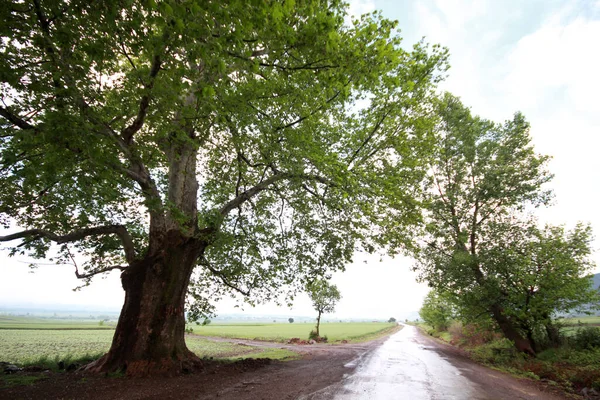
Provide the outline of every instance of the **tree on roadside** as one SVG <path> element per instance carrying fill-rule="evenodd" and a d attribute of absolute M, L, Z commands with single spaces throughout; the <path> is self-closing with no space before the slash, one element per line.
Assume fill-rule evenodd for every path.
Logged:
<path fill-rule="evenodd" d="M 27 254 L 44 259 L 53 245 L 54 262 L 74 264 L 76 275 L 87 284 L 93 276 L 118 269 L 126 296 L 109 353 L 87 368 L 97 372 L 125 371 L 129 375 L 174 372 L 192 368 L 201 361 L 187 348 L 184 339 L 186 298 L 190 319 L 210 315 L 212 301 L 234 293 L 251 302 L 273 300 L 283 292 L 290 298 L 309 281 L 347 264 L 355 248 L 395 250 L 405 243 L 418 216 L 414 196 L 425 171 L 422 161 L 432 145 L 426 136 L 429 121 L 427 103 L 445 65 L 446 51 L 419 43 L 410 52 L 402 49 L 393 23 L 373 13 L 345 26 L 345 4 L 339 1 L 251 2 L 236 0 L 218 2 L 91 1 L 5 1 L 0 9 L 0 77 L 0 223 L 11 230 L 0 237 L 1 242 L 12 242 L 12 254 Z M 380 232 L 401 232 L 391 237 Z"/>
<path fill-rule="evenodd" d="M 320 337 L 320 323 L 322 314 L 334 312 L 337 302 L 341 299 L 341 295 L 336 285 L 331 284 L 327 281 L 323 279 L 318 279 L 308 285 L 307 288 L 308 293 L 313 305 L 313 308 L 317 311 L 316 338 Z"/>
<path fill-rule="evenodd" d="M 435 290 L 431 290 L 426 296 L 419 312 L 419 314 L 423 321 L 438 331 L 445 331 L 449 328 L 450 323 L 455 317 L 455 307 L 450 300 L 449 296 L 444 293 L 439 293 Z"/>
<path fill-rule="evenodd" d="M 391 317 L 388 321 L 388 323 L 395 323 L 397 322 L 395 318 L 393 317 Z"/>
<path fill-rule="evenodd" d="M 552 177 L 545 169 L 547 157 L 535 154 L 529 135 L 529 126 L 520 113 L 501 126 L 474 116 L 453 95 L 445 94 L 436 107 L 439 118 L 436 128 L 437 140 L 437 154 L 431 165 L 428 195 L 424 202 L 426 206 L 426 237 L 418 255 L 421 275 L 435 290 L 452 294 L 462 315 L 478 316 L 486 315 L 495 322 L 507 338 L 513 341 L 518 350 L 535 355 L 534 330 L 543 325 L 549 328 L 552 312 L 575 307 L 590 296 L 589 279 L 583 279 L 591 265 L 589 258 L 590 229 L 580 224 L 570 233 L 559 227 L 538 228 L 534 220 L 523 217 L 520 211 L 527 205 L 546 205 L 551 195 L 541 187 Z"/>

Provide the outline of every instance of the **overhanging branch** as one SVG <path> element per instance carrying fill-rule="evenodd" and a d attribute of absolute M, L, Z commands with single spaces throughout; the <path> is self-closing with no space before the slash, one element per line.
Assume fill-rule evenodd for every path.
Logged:
<path fill-rule="evenodd" d="M 223 284 L 232 289 L 247 297 L 251 296 L 249 290 L 244 290 L 240 288 L 234 284 L 230 282 L 224 273 L 211 266 L 209 262 L 205 259 L 200 260 L 200 264 L 208 269 L 214 275 L 220 279 Z"/>
<path fill-rule="evenodd" d="M 64 235 L 59 235 L 53 232 L 41 229 L 30 229 L 4 236 L 0 236 L 0 242 L 5 242 L 23 238 L 33 238 L 33 240 L 44 238 L 48 239 L 59 244 L 67 243 L 81 240 L 90 236 L 95 236 L 115 234 L 120 237 L 124 250 L 126 259 L 128 263 L 132 263 L 135 259 L 135 250 L 132 238 L 124 225 L 108 225 L 78 230 Z"/>

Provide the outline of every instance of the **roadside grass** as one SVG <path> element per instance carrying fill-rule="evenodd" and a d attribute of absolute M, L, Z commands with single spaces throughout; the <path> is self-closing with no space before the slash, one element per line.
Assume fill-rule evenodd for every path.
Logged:
<path fill-rule="evenodd" d="M 568 392 L 577 393 L 583 388 L 594 389 L 600 392 L 600 347 L 583 348 L 578 342 L 582 337 L 590 343 L 594 340 L 598 341 L 597 336 L 588 333 L 587 340 L 583 334 L 586 329 L 599 329 L 597 328 L 582 328 L 568 327 L 562 329 L 565 339 L 565 343 L 559 347 L 547 349 L 538 353 L 534 359 L 516 350 L 512 342 L 491 331 L 475 330 L 470 326 L 463 327 L 460 331 L 444 332 L 434 332 L 431 327 L 421 323 L 416 325 L 425 332 L 463 349 L 475 361 L 492 368 L 518 376 L 536 380 L 543 380 L 547 385 L 559 387 Z"/>
<path fill-rule="evenodd" d="M 314 327 L 313 324 L 299 323 L 286 324 L 282 323 L 248 324 L 241 323 L 237 324 L 212 324 L 204 326 L 200 326 L 189 324 L 188 327 L 193 329 L 194 335 L 272 341 L 279 342 L 283 342 L 296 337 L 303 339 L 307 339 L 310 332 Z M 330 343 L 345 340 L 349 342 L 359 342 L 373 339 L 389 332 L 398 325 L 390 323 L 322 323 L 320 329 L 321 336 L 327 336 Z"/>
<path fill-rule="evenodd" d="M 20 375 L 15 374 L 11 375 L 0 375 L 0 388 L 7 388 L 15 386 L 28 386 L 32 385 L 37 381 L 44 379 L 46 377 L 35 375 Z"/>

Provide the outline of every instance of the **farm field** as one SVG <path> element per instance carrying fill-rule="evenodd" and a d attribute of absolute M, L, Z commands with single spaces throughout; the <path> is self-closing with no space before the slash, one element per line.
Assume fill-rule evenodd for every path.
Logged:
<path fill-rule="evenodd" d="M 559 321 L 564 324 L 567 325 L 579 325 L 580 323 L 585 325 L 589 324 L 596 325 L 600 325 L 600 316 L 586 316 L 584 317 L 577 317 L 560 319 Z"/>
<path fill-rule="evenodd" d="M 31 364 L 44 359 L 57 362 L 63 359 L 75 360 L 79 358 L 88 357 L 95 358 L 108 351 L 114 331 L 108 330 L 54 330 L 32 329 L 23 330 L 3 329 L 0 332 L 0 361 L 22 364 Z M 187 335 L 186 341 L 189 348 L 200 357 L 229 358 L 256 358 L 263 357 L 277 359 L 284 359 L 295 358 L 297 354 L 293 352 L 281 349 L 258 349 L 254 347 L 238 344 L 223 342 L 215 342 L 195 336 Z"/>
<path fill-rule="evenodd" d="M 307 339 L 310 332 L 314 328 L 314 324 L 304 323 L 268 323 L 262 324 L 240 323 L 238 324 L 233 323 L 229 324 L 212 324 L 204 326 L 199 326 L 190 324 L 188 327 L 192 328 L 195 335 L 247 339 L 278 341 L 285 341 L 295 337 L 303 339 Z M 345 340 L 356 342 L 369 340 L 397 326 L 395 323 L 322 323 L 320 329 L 321 336 L 327 336 L 330 342 Z"/>
<path fill-rule="evenodd" d="M 39 329 L 48 330 L 60 330 L 64 329 L 71 330 L 85 329 L 98 330 L 110 330 L 114 329 L 114 323 L 101 323 L 97 320 L 74 320 L 50 318 L 39 318 L 12 316 L 0 316 L 0 329 L 20 329 L 35 330 Z"/>

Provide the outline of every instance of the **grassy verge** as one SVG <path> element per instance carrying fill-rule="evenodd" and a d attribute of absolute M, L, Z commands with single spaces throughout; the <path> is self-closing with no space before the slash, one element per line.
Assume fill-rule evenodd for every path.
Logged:
<path fill-rule="evenodd" d="M 579 339 L 583 333 L 578 331 L 565 335 L 564 344 L 556 348 L 550 348 L 540 352 L 533 358 L 517 351 L 514 347 L 512 342 L 493 332 L 488 332 L 472 328 L 470 332 L 477 332 L 477 336 L 469 336 L 469 329 L 463 329 L 459 331 L 457 327 L 451 328 L 452 332 L 437 332 L 425 324 L 414 324 L 425 332 L 452 345 L 460 347 L 475 361 L 495 369 L 517 376 L 542 381 L 548 385 L 557 387 L 569 393 L 579 393 L 583 388 L 592 389 L 600 392 L 600 346 L 590 344 L 592 339 L 585 339 L 583 344 Z"/>

